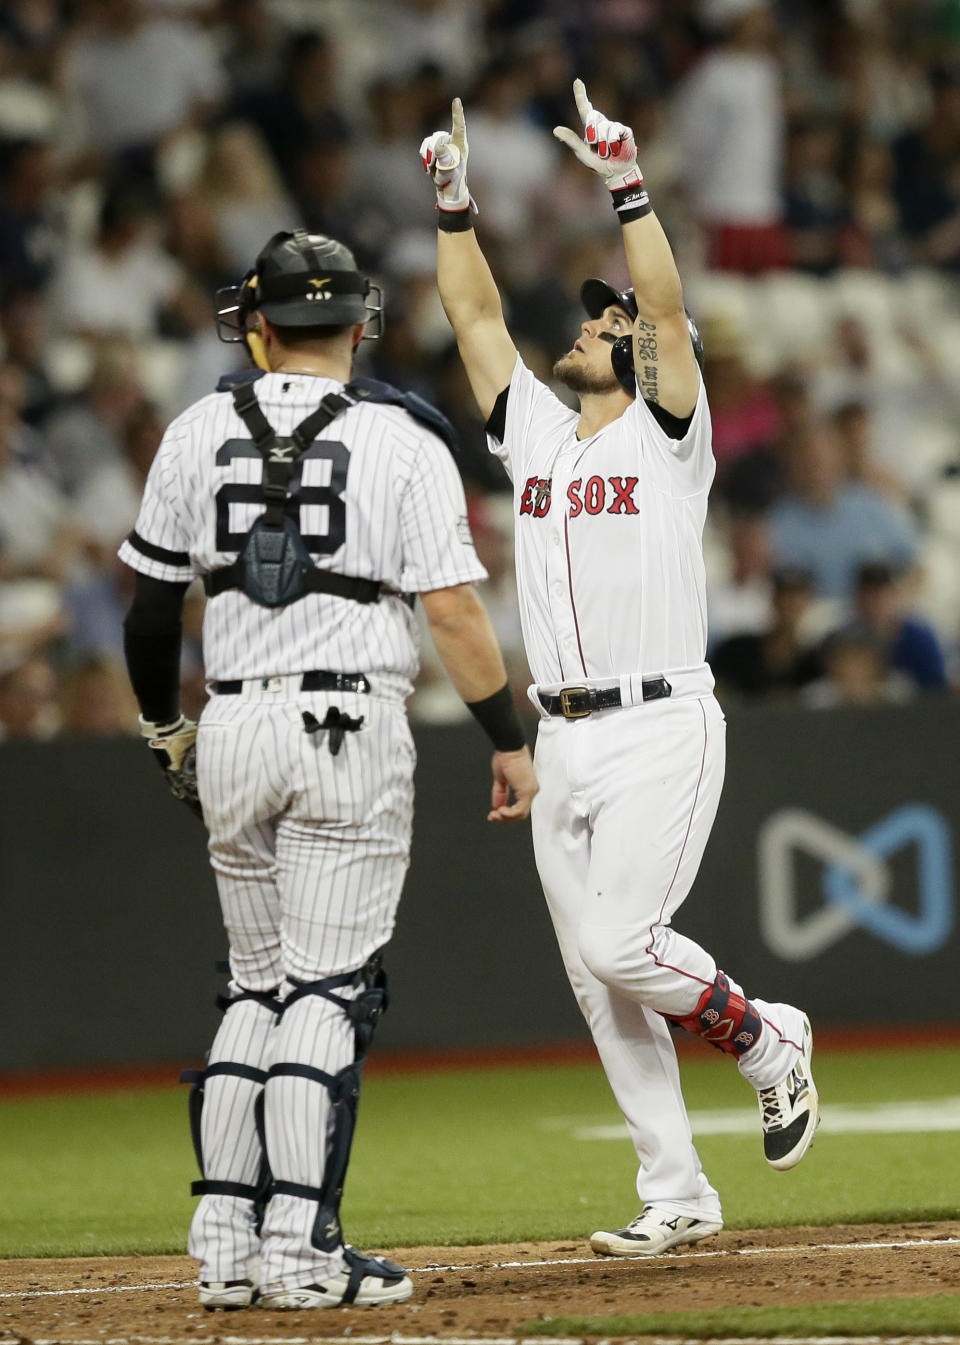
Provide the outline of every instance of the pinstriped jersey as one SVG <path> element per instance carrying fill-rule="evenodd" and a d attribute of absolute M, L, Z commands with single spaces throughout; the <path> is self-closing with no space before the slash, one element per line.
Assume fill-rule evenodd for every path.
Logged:
<path fill-rule="evenodd" d="M 462 484 L 448 449 L 441 440 L 399 407 L 363 402 L 338 414 L 302 456 L 293 476 L 299 530 L 315 564 L 340 573 L 380 581 L 404 593 L 422 592 L 485 579 L 486 573 L 473 551 Z M 143 574 L 168 582 L 183 582 L 235 561 L 250 527 L 265 508 L 261 487 L 263 462 L 226 391 L 202 398 L 169 425 L 152 465 L 134 532 L 120 548 L 120 559 Z M 235 589 L 208 600 L 203 631 L 205 671 L 211 679 L 259 678 L 317 669 L 394 675 L 400 694 L 407 694 L 418 667 L 417 625 L 408 605 L 393 595 L 369 605 L 327 594 L 309 594 L 281 609 L 260 606 Z M 288 435 L 330 392 L 342 390 L 342 382 L 306 375 L 271 373 L 256 381 L 257 400 L 278 435 Z"/>
<path fill-rule="evenodd" d="M 645 402 L 638 397 L 621 417 L 588 439 L 577 440 L 578 413 L 565 405 L 518 358 L 508 390 L 503 441 L 488 434 L 489 446 L 503 461 L 514 484 L 517 578 L 526 653 L 535 683 L 544 686 L 639 673 L 649 675 L 702 665 L 706 648 L 706 588 L 702 544 L 708 492 L 715 472 L 709 412 L 703 382 L 685 438 L 674 441 L 663 431 Z"/>

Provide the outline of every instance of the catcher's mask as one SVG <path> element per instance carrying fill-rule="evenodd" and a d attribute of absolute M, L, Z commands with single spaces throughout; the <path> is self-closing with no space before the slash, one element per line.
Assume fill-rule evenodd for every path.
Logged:
<path fill-rule="evenodd" d="M 377 339 L 383 331 L 383 309 L 381 288 L 358 271 L 353 253 L 338 240 L 300 230 L 276 233 L 266 244 L 239 285 L 221 288 L 216 295 L 218 337 L 227 343 L 244 342 L 257 366 L 268 369 L 261 335 L 249 323 L 253 313 L 260 313 L 271 322 L 290 327 L 341 327 L 360 323 L 369 324 L 361 339 Z"/>
<path fill-rule="evenodd" d="M 634 322 L 639 315 L 633 288 L 620 291 L 601 279 L 592 278 L 585 281 L 581 287 L 580 294 L 581 301 L 589 317 L 594 320 L 600 318 L 606 308 L 615 305 L 622 307 Z M 636 395 L 633 340 L 632 334 L 617 338 L 608 333 L 602 333 L 603 338 L 611 341 L 611 361 L 614 373 L 623 388 L 632 396 Z M 703 342 L 698 329 L 691 315 L 687 311 L 686 318 L 696 361 L 702 372 L 704 353 Z"/>

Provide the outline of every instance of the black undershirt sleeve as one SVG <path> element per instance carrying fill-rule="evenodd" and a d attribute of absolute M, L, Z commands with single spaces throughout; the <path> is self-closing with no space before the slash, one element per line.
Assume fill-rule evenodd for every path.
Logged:
<path fill-rule="evenodd" d="M 653 415 L 661 429 L 672 439 L 681 440 L 686 436 L 693 418 L 693 411 L 688 417 L 678 417 L 670 413 L 654 402 L 644 399 L 646 405 Z"/>
<path fill-rule="evenodd" d="M 129 677 L 144 719 L 159 724 L 173 722 L 179 713 L 180 665 L 183 605 L 188 583 L 161 581 L 138 573 L 133 601 L 124 622 L 124 650 Z"/>
<path fill-rule="evenodd" d="M 677 417 L 654 402 L 644 399 L 645 403 L 664 432 L 670 437 L 676 440 L 682 440 L 686 435 L 693 420 L 693 412 L 687 417 Z M 505 426 L 507 405 L 509 390 L 509 385 L 500 392 L 485 425 L 486 432 L 502 443 L 505 435 Z"/>
<path fill-rule="evenodd" d="M 505 434 L 505 426 L 507 405 L 509 390 L 509 384 L 498 396 L 485 425 L 486 432 L 496 439 L 502 444 Z"/>

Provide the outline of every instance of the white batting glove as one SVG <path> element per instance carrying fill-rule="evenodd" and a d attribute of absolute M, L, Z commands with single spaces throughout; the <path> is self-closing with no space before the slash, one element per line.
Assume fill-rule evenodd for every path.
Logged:
<path fill-rule="evenodd" d="M 614 204 L 623 222 L 649 212 L 650 206 L 637 160 L 636 145 L 632 129 L 622 123 L 610 120 L 591 105 L 582 80 L 576 79 L 573 85 L 574 95 L 583 126 L 583 137 L 567 127 L 554 127 L 553 135 L 570 148 L 579 160 L 601 177 L 605 185 L 614 196 Z"/>
<path fill-rule="evenodd" d="M 437 192 L 438 208 L 444 211 L 462 211 L 472 207 L 476 212 L 476 206 L 469 193 L 466 182 L 468 147 L 462 101 L 456 97 L 452 104 L 452 132 L 439 131 L 425 138 L 420 146 L 420 156 L 425 172 L 431 175 Z"/>

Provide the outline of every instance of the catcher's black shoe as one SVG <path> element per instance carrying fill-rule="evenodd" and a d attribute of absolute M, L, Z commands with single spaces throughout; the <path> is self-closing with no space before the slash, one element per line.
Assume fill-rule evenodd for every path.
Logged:
<path fill-rule="evenodd" d="M 590 1246 L 596 1254 L 638 1258 L 657 1255 L 674 1247 L 695 1242 L 721 1231 L 723 1225 L 719 1214 L 709 1219 L 676 1216 L 648 1204 L 638 1216 L 625 1228 L 613 1231 L 598 1231 L 590 1237 Z"/>
<path fill-rule="evenodd" d="M 811 1065 L 813 1042 L 812 1028 L 805 1015 L 801 1054 L 794 1068 L 777 1084 L 769 1088 L 758 1090 L 763 1135 L 764 1154 L 768 1163 L 777 1170 L 789 1170 L 798 1164 L 811 1146 L 820 1119 L 818 1094 L 813 1081 Z"/>
<path fill-rule="evenodd" d="M 258 1289 L 251 1279 L 236 1280 L 216 1282 L 199 1282 L 199 1301 L 204 1308 L 210 1311 L 220 1309 L 229 1311 L 249 1307 L 256 1303 L 258 1296 Z"/>

